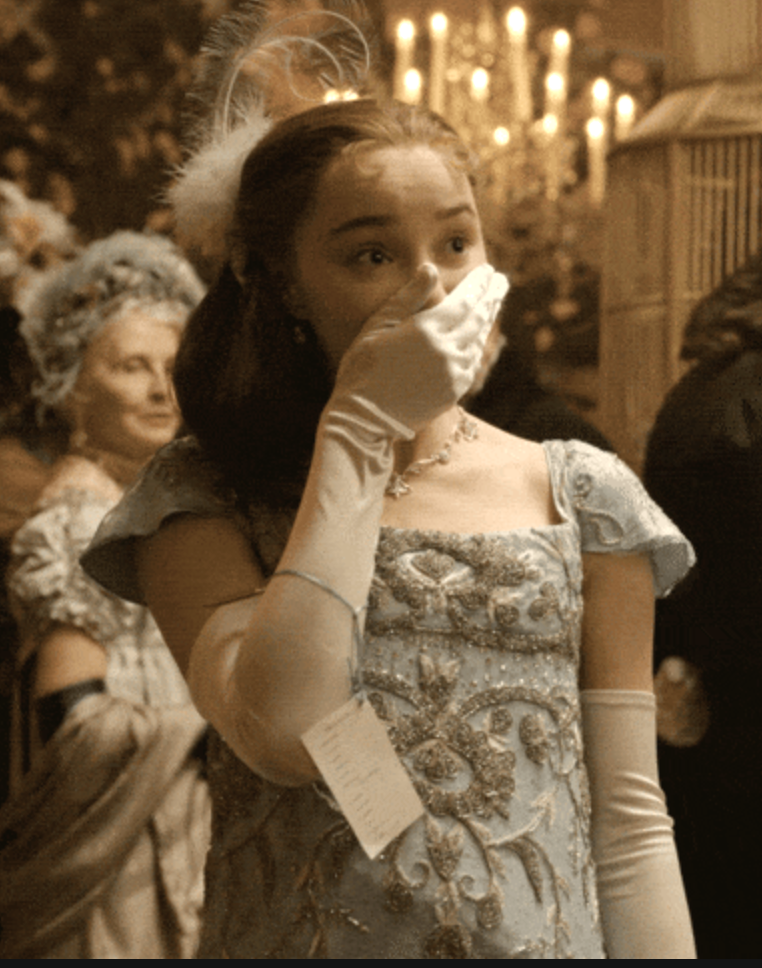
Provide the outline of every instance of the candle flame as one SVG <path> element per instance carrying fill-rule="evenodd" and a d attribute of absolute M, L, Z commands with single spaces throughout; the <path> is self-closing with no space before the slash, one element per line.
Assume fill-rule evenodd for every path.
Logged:
<path fill-rule="evenodd" d="M 626 119 L 630 119 L 634 116 L 635 110 L 635 103 L 633 98 L 629 95 L 624 94 L 617 99 L 616 106 L 617 115 L 621 118 Z"/>
<path fill-rule="evenodd" d="M 356 91 L 349 89 L 343 91 L 339 91 L 335 89 L 328 89 L 323 96 L 324 103 L 332 103 L 340 100 L 343 101 L 353 101 L 358 99 L 359 95 Z"/>
<path fill-rule="evenodd" d="M 555 32 L 553 36 L 553 43 L 555 47 L 565 50 L 569 48 L 571 44 L 571 36 L 566 30 L 560 29 Z"/>
<path fill-rule="evenodd" d="M 547 75 L 545 83 L 549 92 L 556 93 L 560 93 L 564 90 L 565 84 L 563 76 L 557 72 L 552 72 Z"/>
<path fill-rule="evenodd" d="M 405 74 L 404 81 L 404 85 L 406 93 L 409 97 L 415 97 L 420 94 L 422 87 L 422 77 L 421 72 L 415 69 L 410 69 Z"/>
<path fill-rule="evenodd" d="M 592 118 L 588 120 L 586 127 L 587 132 L 590 138 L 594 140 L 598 140 L 602 139 L 605 133 L 605 126 L 603 122 L 600 118 Z"/>
<path fill-rule="evenodd" d="M 521 35 L 525 34 L 527 27 L 527 20 L 526 15 L 521 7 L 512 7 L 507 14 L 507 27 L 511 34 L 517 35 Z"/>
<path fill-rule="evenodd" d="M 475 92 L 486 92 L 489 86 L 489 75 L 487 71 L 482 68 L 477 68 L 472 75 L 472 87 Z"/>
<path fill-rule="evenodd" d="M 593 97 L 600 102 L 608 102 L 611 92 L 611 87 L 608 81 L 604 78 L 598 78 L 594 83 L 592 89 Z"/>
<path fill-rule="evenodd" d="M 447 33 L 449 22 L 447 16 L 443 13 L 439 12 L 433 15 L 431 19 L 431 28 L 434 35 L 440 37 Z"/>
<path fill-rule="evenodd" d="M 495 143 L 501 146 L 507 146 L 510 141 L 510 133 L 508 129 L 504 127 L 499 127 L 494 130 L 493 136 Z"/>
<path fill-rule="evenodd" d="M 397 29 L 397 36 L 402 41 L 412 41 L 416 35 L 416 29 L 414 23 L 410 20 L 406 19 L 399 22 Z"/>
<path fill-rule="evenodd" d="M 553 114 L 546 114 L 542 120 L 542 126 L 545 133 L 549 135 L 554 135 L 558 132 L 559 124 L 557 116 Z"/>

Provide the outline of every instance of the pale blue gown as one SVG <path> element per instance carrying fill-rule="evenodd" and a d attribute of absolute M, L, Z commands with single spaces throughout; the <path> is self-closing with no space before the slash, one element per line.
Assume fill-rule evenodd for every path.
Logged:
<path fill-rule="evenodd" d="M 648 496 L 632 472 L 616 458 L 579 441 L 544 443 L 559 524 L 500 533 L 471 535 L 383 528 L 379 539 L 361 663 L 364 686 L 426 808 L 426 814 L 373 861 L 368 860 L 322 782 L 289 789 L 263 780 L 241 763 L 218 736 L 211 745 L 209 770 L 214 802 L 213 843 L 207 866 L 207 902 L 201 957 L 385 959 L 452 958 L 605 958 L 591 846 L 591 808 L 582 742 L 578 677 L 582 610 L 582 552 L 648 555 L 657 594 L 665 594 L 693 563 L 691 546 Z M 106 518 L 84 563 L 89 572 L 118 593 L 140 602 L 133 562 L 134 543 L 175 514 L 231 517 L 241 526 L 265 575 L 273 572 L 288 534 L 289 516 L 251 505 L 243 514 L 193 440 L 185 439 L 164 450 L 124 501 Z"/>

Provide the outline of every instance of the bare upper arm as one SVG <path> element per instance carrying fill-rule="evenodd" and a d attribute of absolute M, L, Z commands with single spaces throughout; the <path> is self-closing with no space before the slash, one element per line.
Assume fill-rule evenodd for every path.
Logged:
<path fill-rule="evenodd" d="M 36 650 L 33 695 L 37 698 L 51 694 L 74 684 L 96 678 L 105 678 L 107 670 L 107 657 L 105 648 L 85 632 L 73 626 L 60 625 L 51 629 L 43 638 Z"/>
<path fill-rule="evenodd" d="M 223 518 L 201 518 L 189 515 L 182 515 L 165 522 L 157 533 L 139 544 L 137 554 L 138 578 L 148 605 L 181 670 L 186 673 L 192 647 L 206 621 L 220 605 L 249 597 L 261 589 L 264 583 L 261 571 L 251 552 L 247 539 L 231 519 Z"/>
<path fill-rule="evenodd" d="M 583 557 L 584 579 L 584 613 L 583 618 L 581 683 L 582 689 L 615 689 L 653 691 L 653 658 L 654 594 L 651 567 L 647 558 L 636 555 L 587 554 Z"/>

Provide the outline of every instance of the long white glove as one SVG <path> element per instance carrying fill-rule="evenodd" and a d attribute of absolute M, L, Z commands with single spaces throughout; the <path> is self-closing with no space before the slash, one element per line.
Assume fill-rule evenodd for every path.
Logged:
<path fill-rule="evenodd" d="M 604 936 L 610 959 L 692 959 L 696 957 L 692 928 L 674 842 L 673 827 L 659 782 L 656 749 L 655 700 L 652 693 L 620 690 L 591 690 L 581 693 L 585 755 L 591 785 L 593 853 L 597 869 L 598 890 Z"/>
<path fill-rule="evenodd" d="M 370 588 L 385 487 L 393 468 L 395 439 L 412 439 L 417 431 L 454 404 L 469 388 L 480 363 L 485 342 L 507 288 L 507 280 L 486 264 L 472 271 L 439 305 L 422 311 L 437 283 L 436 268 L 423 265 L 411 282 L 369 319 L 341 362 L 333 394 L 321 418 L 310 472 L 292 532 L 276 572 L 291 572 L 270 582 L 244 623 L 245 608 L 219 609 L 202 632 L 191 654 L 189 681 L 196 704 L 252 769 L 279 782 L 304 782 L 315 774 L 299 739 L 306 729 L 337 708 L 349 697 L 354 627 Z M 324 589 L 293 574 L 295 571 L 324 583 Z"/>

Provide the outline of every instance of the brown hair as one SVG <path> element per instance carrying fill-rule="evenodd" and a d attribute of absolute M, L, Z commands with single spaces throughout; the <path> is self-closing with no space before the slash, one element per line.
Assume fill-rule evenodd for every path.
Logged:
<path fill-rule="evenodd" d="M 474 180 L 475 163 L 467 148 L 445 121 L 430 112 L 394 102 L 384 105 L 369 99 L 329 104 L 298 114 L 276 126 L 250 153 L 243 169 L 229 251 L 236 272 L 228 263 L 189 323 L 181 345 L 175 373 L 177 395 L 186 425 L 245 503 L 254 495 L 287 503 L 299 500 L 309 462 L 318 421 L 333 386 L 327 359 L 311 326 L 294 318 L 286 304 L 295 233 L 313 206 L 323 172 L 341 153 L 364 146 L 393 147 L 425 145 L 439 151 Z"/>

